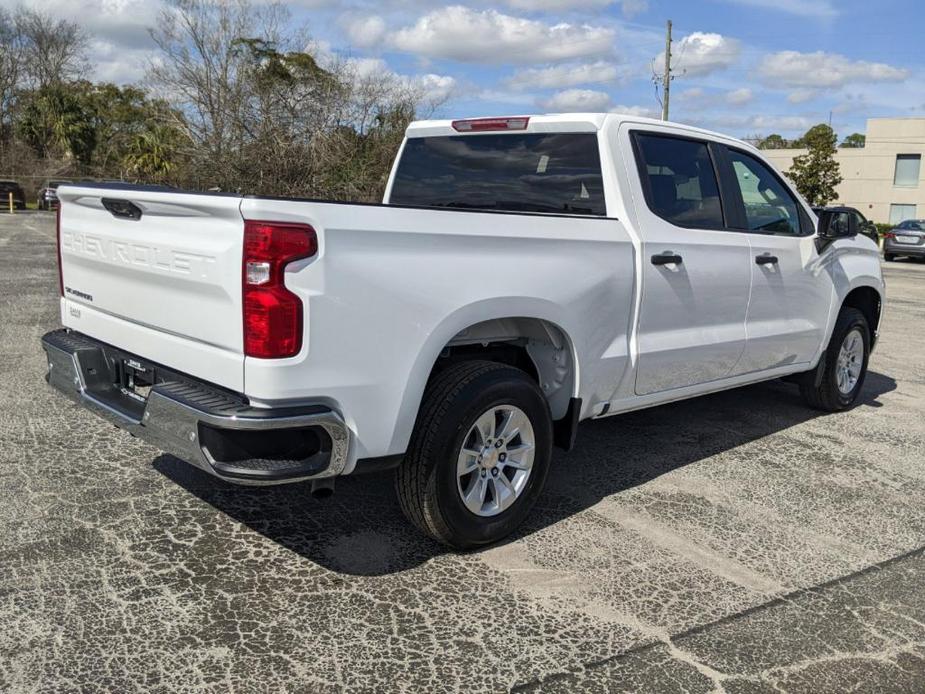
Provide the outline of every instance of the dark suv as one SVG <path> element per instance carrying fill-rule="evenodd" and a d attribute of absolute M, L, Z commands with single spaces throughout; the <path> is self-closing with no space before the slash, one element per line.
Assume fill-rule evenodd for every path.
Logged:
<path fill-rule="evenodd" d="M 13 180 L 0 180 L 0 210 L 4 209 L 8 209 L 10 196 L 12 193 L 14 207 L 17 209 L 25 209 L 26 205 L 24 192 L 21 186 Z"/>

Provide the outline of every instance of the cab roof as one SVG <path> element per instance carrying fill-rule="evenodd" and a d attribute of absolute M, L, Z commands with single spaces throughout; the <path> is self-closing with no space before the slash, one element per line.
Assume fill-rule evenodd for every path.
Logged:
<path fill-rule="evenodd" d="M 713 139 L 733 140 L 750 148 L 748 144 L 724 134 L 684 124 L 639 116 L 631 114 L 609 113 L 561 113 L 557 114 L 527 114 L 477 117 L 458 119 L 432 120 L 413 121 L 406 130 L 406 137 L 411 138 L 430 137 L 469 134 L 482 134 L 478 132 L 466 133 L 453 128 L 453 122 L 492 119 L 500 120 L 530 118 L 526 128 L 507 132 L 544 133 L 553 132 L 597 132 L 609 124 L 616 124 L 627 122 L 649 125 L 656 125 L 692 135 L 706 136 Z M 506 132 L 498 129 L 496 132 Z"/>

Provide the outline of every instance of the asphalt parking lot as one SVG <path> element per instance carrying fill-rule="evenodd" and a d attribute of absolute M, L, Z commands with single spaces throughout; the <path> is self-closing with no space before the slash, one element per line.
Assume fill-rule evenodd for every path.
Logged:
<path fill-rule="evenodd" d="M 0 692 L 356 691 L 866 692 L 925 691 L 925 263 L 888 263 L 888 309 L 860 406 L 847 413 L 823 416 L 804 407 L 794 386 L 776 382 L 582 425 L 576 451 L 556 456 L 546 493 L 523 531 L 506 544 L 470 554 L 453 554 L 416 534 L 401 517 L 387 475 L 343 480 L 325 503 L 312 500 L 305 485 L 247 490 L 223 484 L 130 437 L 55 395 L 45 384 L 40 335 L 58 324 L 53 216 L 44 213 L 0 217 Z"/>

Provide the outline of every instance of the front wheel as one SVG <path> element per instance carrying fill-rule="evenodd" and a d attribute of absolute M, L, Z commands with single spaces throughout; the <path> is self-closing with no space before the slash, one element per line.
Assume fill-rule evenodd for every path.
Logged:
<path fill-rule="evenodd" d="M 458 549 L 466 549 L 494 542 L 506 536 L 522 523 L 542 491 L 548 471 L 552 445 L 552 425 L 548 406 L 541 391 L 525 372 L 507 365 L 484 361 L 468 361 L 452 365 L 436 376 L 427 387 L 407 455 L 396 473 L 396 489 L 402 510 L 412 523 L 437 540 Z"/>
<path fill-rule="evenodd" d="M 844 307 L 839 315 L 828 347 L 826 351 L 824 368 L 818 386 L 808 374 L 801 385 L 801 391 L 808 404 L 814 408 L 829 411 L 838 411 L 846 409 L 854 404 L 862 388 L 866 375 L 870 351 L 870 331 L 866 318 L 858 309 Z"/>

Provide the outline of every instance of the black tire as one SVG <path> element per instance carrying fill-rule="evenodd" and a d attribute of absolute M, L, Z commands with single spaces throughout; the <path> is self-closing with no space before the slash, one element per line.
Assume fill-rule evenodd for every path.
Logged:
<path fill-rule="evenodd" d="M 885 254 L 883 259 L 887 262 L 894 262 L 896 257 L 894 254 Z"/>
<path fill-rule="evenodd" d="M 486 361 L 466 361 L 449 366 L 435 377 L 426 389 L 407 454 L 396 473 L 396 489 L 401 508 L 408 519 L 422 531 L 439 541 L 457 549 L 467 549 L 491 543 L 508 535 L 522 523 L 542 491 L 548 471 L 553 441 L 552 424 L 547 402 L 536 383 L 524 372 L 508 365 Z M 458 490 L 456 468 L 458 454 L 476 419 L 490 408 L 501 405 L 514 405 L 526 414 L 534 430 L 535 447 L 533 465 L 522 492 L 505 511 L 490 517 L 477 516 L 465 506 Z"/>
<path fill-rule="evenodd" d="M 800 386 L 801 392 L 807 403 L 813 408 L 831 412 L 842 411 L 854 405 L 863 386 L 867 371 L 870 352 L 870 330 L 865 315 L 855 308 L 842 308 L 836 322 L 830 342 L 826 350 L 824 367 L 819 386 L 815 385 L 815 371 L 808 373 Z M 847 335 L 854 329 L 858 329 L 863 339 L 863 356 L 860 374 L 856 383 L 849 393 L 842 393 L 837 384 L 837 367 L 839 353 Z"/>

